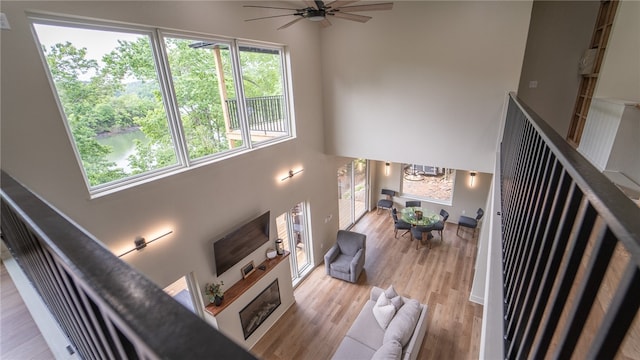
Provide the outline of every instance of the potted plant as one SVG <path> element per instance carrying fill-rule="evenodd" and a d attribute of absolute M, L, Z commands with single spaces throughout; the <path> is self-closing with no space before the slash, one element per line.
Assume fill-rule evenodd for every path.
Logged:
<path fill-rule="evenodd" d="M 207 283 L 205 287 L 205 295 L 207 295 L 209 299 L 209 302 L 215 304 L 213 305 L 219 306 L 223 299 L 224 291 L 221 289 L 224 284 L 221 280 L 220 283 Z"/>

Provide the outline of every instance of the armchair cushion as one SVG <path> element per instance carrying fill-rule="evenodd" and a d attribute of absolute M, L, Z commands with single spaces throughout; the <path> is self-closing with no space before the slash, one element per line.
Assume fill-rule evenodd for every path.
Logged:
<path fill-rule="evenodd" d="M 352 235 L 353 233 L 344 231 L 342 234 L 339 233 L 337 240 L 338 245 L 341 253 L 350 256 L 355 256 L 358 250 L 362 248 L 363 243 L 359 237 Z M 360 233 L 356 235 L 361 235 Z"/>
<path fill-rule="evenodd" d="M 339 254 L 330 264 L 330 268 L 333 270 L 345 273 L 349 273 L 351 268 L 351 263 L 354 258 L 350 256 L 342 254 Z"/>

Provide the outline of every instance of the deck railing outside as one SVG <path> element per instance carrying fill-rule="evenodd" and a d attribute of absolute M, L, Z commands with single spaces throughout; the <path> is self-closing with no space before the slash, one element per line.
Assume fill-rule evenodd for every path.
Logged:
<path fill-rule="evenodd" d="M 286 132 L 284 117 L 285 112 L 284 101 L 284 96 L 279 95 L 275 96 L 268 96 L 249 98 L 246 99 L 246 107 L 250 131 L 273 132 Z M 240 130 L 238 111 L 239 113 L 237 99 L 228 99 L 226 103 L 230 119 L 231 130 Z"/>
<path fill-rule="evenodd" d="M 504 359 L 572 358 L 612 359 L 620 350 L 623 342 L 630 334 L 629 329 L 638 312 L 640 281 L 640 209 L 530 109 L 515 97 L 511 96 L 502 140 L 500 165 L 502 249 L 503 283 Z"/>
<path fill-rule="evenodd" d="M 2 237 L 12 255 L 42 299 L 80 357 L 86 359 L 255 359 L 254 357 L 169 296 L 142 275 L 116 257 L 89 234 L 80 229 L 17 182 L 2 170 L 1 177 L 1 223 Z"/>

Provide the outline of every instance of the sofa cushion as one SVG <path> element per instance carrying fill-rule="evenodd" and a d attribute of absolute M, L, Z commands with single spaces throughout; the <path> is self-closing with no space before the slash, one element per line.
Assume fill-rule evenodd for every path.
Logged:
<path fill-rule="evenodd" d="M 338 360 L 352 360 L 367 359 L 371 359 L 375 352 L 375 350 L 347 336 L 345 336 L 331 359 Z"/>
<path fill-rule="evenodd" d="M 350 267 L 351 261 L 353 258 L 352 256 L 348 256 L 343 254 L 341 254 L 337 256 L 337 257 L 330 265 L 331 269 L 335 271 L 346 273 L 350 273 Z"/>
<path fill-rule="evenodd" d="M 363 308 L 356 318 L 347 332 L 346 336 L 350 337 L 355 340 L 360 342 L 375 350 L 379 348 L 382 344 L 385 330 L 380 327 L 375 318 L 372 311 L 375 302 L 370 300 L 365 303 Z"/>
<path fill-rule="evenodd" d="M 402 297 L 400 296 L 396 296 L 390 299 L 390 300 L 396 309 L 396 313 L 404 304 L 404 301 Z"/>
<path fill-rule="evenodd" d="M 394 298 L 398 295 L 393 286 L 394 285 L 390 285 L 384 292 L 387 298 L 390 299 Z"/>
<path fill-rule="evenodd" d="M 386 329 L 389 324 L 393 318 L 396 312 L 396 308 L 386 296 L 383 292 L 379 297 L 374 306 L 372 310 L 374 316 L 381 328 Z"/>
<path fill-rule="evenodd" d="M 421 311 L 420 303 L 417 300 L 412 299 L 405 301 L 404 305 L 400 308 L 387 327 L 383 339 L 383 343 L 384 343 L 394 340 L 399 341 L 403 348 L 409 341 L 414 331 L 419 318 Z"/>
<path fill-rule="evenodd" d="M 404 300 L 396 291 L 393 285 L 389 285 L 389 287 L 385 290 L 380 289 L 375 287 L 371 289 L 371 300 L 378 300 L 378 298 L 383 291 L 387 297 L 395 307 L 397 312 L 404 304 Z"/>
<path fill-rule="evenodd" d="M 400 343 L 395 340 L 391 340 L 393 341 L 386 342 L 375 352 L 371 358 L 371 360 L 397 360 L 401 358 L 402 352 L 402 347 Z"/>

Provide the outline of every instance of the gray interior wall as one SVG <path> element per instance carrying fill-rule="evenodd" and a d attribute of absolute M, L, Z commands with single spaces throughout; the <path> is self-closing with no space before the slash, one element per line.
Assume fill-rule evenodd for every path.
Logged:
<path fill-rule="evenodd" d="M 527 42 L 518 91 L 518 96 L 527 104 L 562 136 L 566 136 L 569 127 L 581 77 L 578 72 L 579 61 L 590 43 L 596 18 L 600 5 L 599 1 L 534 1 L 532 11 Z M 537 82 L 537 87 L 529 87 L 532 81 Z"/>

